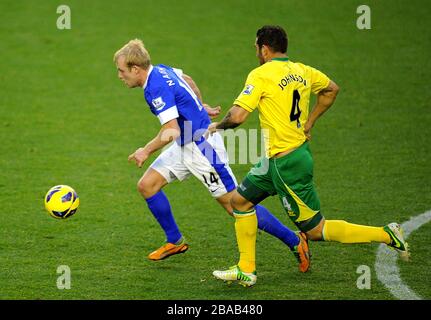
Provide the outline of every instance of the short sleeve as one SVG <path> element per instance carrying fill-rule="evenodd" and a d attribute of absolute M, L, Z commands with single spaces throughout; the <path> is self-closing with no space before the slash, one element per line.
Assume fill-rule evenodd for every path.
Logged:
<path fill-rule="evenodd" d="M 181 69 L 176 68 L 172 68 L 172 69 L 177 76 L 181 78 L 183 75 L 183 70 Z"/>
<path fill-rule="evenodd" d="M 319 93 L 321 91 L 329 86 L 330 80 L 325 74 L 318 70 L 309 66 L 307 66 L 311 75 L 310 77 L 311 87 L 311 91 L 315 94 Z"/>
<path fill-rule="evenodd" d="M 258 106 L 260 100 L 263 93 L 263 88 L 264 82 L 257 72 L 252 71 L 248 76 L 243 90 L 233 103 L 245 109 L 246 111 L 251 112 Z"/>
<path fill-rule="evenodd" d="M 150 107 L 152 113 L 158 117 L 160 122 L 162 125 L 173 119 L 178 118 L 179 116 L 174 94 L 167 86 L 162 85 L 156 88 L 145 93 L 145 97 L 147 102 Z"/>

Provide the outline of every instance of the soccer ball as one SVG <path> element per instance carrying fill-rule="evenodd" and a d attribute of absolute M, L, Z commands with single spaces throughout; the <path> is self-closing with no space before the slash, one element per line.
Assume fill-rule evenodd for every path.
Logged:
<path fill-rule="evenodd" d="M 47 193 L 44 200 L 46 209 L 52 217 L 59 219 L 66 219 L 75 214 L 78 208 L 80 202 L 77 194 L 74 189 L 69 186 L 65 185 L 58 185 L 51 188 Z"/>

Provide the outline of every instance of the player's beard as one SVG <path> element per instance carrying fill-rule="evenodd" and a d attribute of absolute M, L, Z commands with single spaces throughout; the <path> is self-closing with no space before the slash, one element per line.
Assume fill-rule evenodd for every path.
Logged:
<path fill-rule="evenodd" d="M 262 52 L 263 51 L 259 50 L 258 55 L 258 57 L 260 65 L 262 65 L 266 62 L 263 57 Z"/>

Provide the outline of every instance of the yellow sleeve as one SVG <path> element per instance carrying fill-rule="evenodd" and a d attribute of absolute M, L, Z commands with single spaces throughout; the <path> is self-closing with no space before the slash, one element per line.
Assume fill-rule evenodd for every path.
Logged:
<path fill-rule="evenodd" d="M 252 71 L 248 76 L 243 90 L 233 103 L 243 108 L 248 112 L 252 112 L 258 105 L 263 92 L 263 80 L 256 72 Z"/>
<path fill-rule="evenodd" d="M 319 93 L 322 90 L 328 87 L 330 80 L 325 74 L 318 70 L 309 66 L 308 67 L 311 74 L 310 80 L 311 78 L 311 91 L 315 94 Z"/>

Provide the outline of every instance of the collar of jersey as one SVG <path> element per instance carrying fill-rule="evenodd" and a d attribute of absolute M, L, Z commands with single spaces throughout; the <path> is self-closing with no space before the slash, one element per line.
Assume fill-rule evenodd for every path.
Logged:
<path fill-rule="evenodd" d="M 149 77 L 153 69 L 153 65 L 150 65 L 149 72 L 148 70 L 147 78 L 143 86 L 144 91 L 146 87 L 148 82 Z"/>
<path fill-rule="evenodd" d="M 279 58 L 272 58 L 271 61 L 281 61 L 286 62 L 290 59 L 287 57 L 281 57 Z"/>

